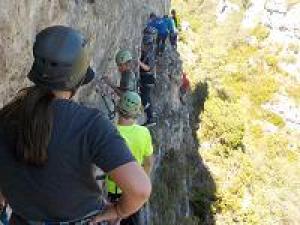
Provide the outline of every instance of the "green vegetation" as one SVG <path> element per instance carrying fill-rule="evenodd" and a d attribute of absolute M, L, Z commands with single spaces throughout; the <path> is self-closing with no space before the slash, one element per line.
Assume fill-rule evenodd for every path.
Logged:
<path fill-rule="evenodd" d="M 262 118 L 276 126 L 281 127 L 279 128 L 283 128 L 285 125 L 285 123 L 283 119 L 278 114 L 268 111 L 263 111 L 263 116 Z"/>
<path fill-rule="evenodd" d="M 278 85 L 274 78 L 270 75 L 263 74 L 260 76 L 248 76 L 241 72 L 236 73 L 228 75 L 230 76 L 225 76 L 224 81 L 224 85 L 227 90 L 233 97 L 237 97 L 248 96 L 252 102 L 256 104 L 256 105 L 260 105 L 265 102 L 271 99 L 273 95 L 278 89 Z"/>
<path fill-rule="evenodd" d="M 278 61 L 279 61 L 277 56 L 273 55 L 266 55 L 265 58 L 267 65 L 273 67 L 277 67 L 278 63 Z"/>
<path fill-rule="evenodd" d="M 260 41 L 262 41 L 268 37 L 270 32 L 269 31 L 265 26 L 260 25 L 258 26 L 251 31 L 250 34 L 254 36 Z"/>
<path fill-rule="evenodd" d="M 287 130 L 284 119 L 280 116 L 263 108 L 262 105 L 272 99 L 274 94 L 282 90 L 283 82 L 289 76 L 278 68 L 278 63 L 283 60 L 278 56 L 282 48 L 265 44 L 269 35 L 269 30 L 265 27 L 260 25 L 247 32 L 240 32 L 240 24 L 243 17 L 241 12 L 233 13 L 228 21 L 220 25 L 215 22 L 214 1 L 182 1 L 176 0 L 172 2 L 179 11 L 182 19 L 190 22 L 192 29 L 184 34 L 184 42 L 179 43 L 179 49 L 184 62 L 184 69 L 189 75 L 195 91 L 194 98 L 194 107 L 198 108 L 197 103 L 202 103 L 205 99 L 199 95 L 199 84 L 208 83 L 208 96 L 203 106 L 204 110 L 199 116 L 200 126 L 197 135 L 201 143 L 209 143 L 210 149 L 198 149 L 201 156 L 210 170 L 216 183 L 216 194 L 217 198 L 212 207 L 217 225 L 238 224 L 250 225 L 289 224 L 295 224 L 300 218 L 297 212 L 289 209 L 296 208 L 300 198 L 297 185 L 299 179 L 300 159 L 300 145 L 298 135 Z M 206 199 L 212 196 L 205 188 L 194 192 L 191 201 L 196 204 L 195 213 L 202 222 L 205 217 L 203 208 L 209 207 Z M 300 86 L 293 86 L 285 90 L 299 103 L 300 101 Z M 245 9 L 249 7 L 249 0 L 234 0 L 233 2 Z M 245 41 L 248 36 L 256 37 L 258 45 L 252 46 Z M 278 128 L 272 133 L 265 132 L 268 122 Z M 289 51 L 299 52 L 299 45 L 289 45 Z M 203 222 L 198 224 L 211 224 Z"/>
<path fill-rule="evenodd" d="M 201 118 L 202 124 L 202 128 L 199 132 L 200 140 L 215 140 L 225 146 L 232 149 L 236 149 L 241 146 L 245 128 L 244 125 L 244 118 L 242 109 L 239 104 L 231 102 L 225 101 L 217 97 L 212 97 L 207 100 L 205 104 L 205 110 Z"/>

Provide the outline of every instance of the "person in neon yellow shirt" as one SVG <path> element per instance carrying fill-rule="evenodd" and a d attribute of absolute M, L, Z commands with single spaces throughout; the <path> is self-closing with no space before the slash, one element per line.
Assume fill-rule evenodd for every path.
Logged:
<path fill-rule="evenodd" d="M 135 123 L 137 117 L 138 117 L 141 112 L 141 98 L 136 92 L 127 91 L 122 94 L 118 107 L 119 118 L 118 121 L 117 128 L 122 137 L 124 138 L 132 154 L 135 158 L 138 164 L 142 166 L 147 174 L 150 175 L 153 164 L 153 151 L 152 140 L 151 135 L 147 127 L 141 126 Z M 107 183 L 108 195 L 110 202 L 116 202 L 120 198 L 122 194 L 122 190 L 111 180 L 107 177 Z M 137 224 L 138 212 L 137 213 L 124 220 L 119 223 L 122 225 L 132 225 Z"/>

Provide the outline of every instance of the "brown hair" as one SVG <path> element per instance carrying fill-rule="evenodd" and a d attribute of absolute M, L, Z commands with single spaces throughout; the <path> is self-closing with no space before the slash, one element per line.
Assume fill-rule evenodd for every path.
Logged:
<path fill-rule="evenodd" d="M 8 132 L 9 137 L 13 138 L 15 145 L 13 148 L 16 158 L 28 164 L 39 166 L 45 165 L 48 159 L 48 145 L 51 138 L 53 118 L 51 103 L 54 97 L 53 93 L 51 91 L 41 87 L 34 86 L 32 87 L 28 87 L 20 91 L 14 99 L 0 110 L 0 119 L 4 129 Z"/>

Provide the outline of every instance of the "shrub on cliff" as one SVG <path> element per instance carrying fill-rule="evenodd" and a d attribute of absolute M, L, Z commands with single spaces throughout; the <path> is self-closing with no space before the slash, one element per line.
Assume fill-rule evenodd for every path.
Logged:
<path fill-rule="evenodd" d="M 234 102 L 224 101 L 217 97 L 213 97 L 206 101 L 203 114 L 201 117 L 202 124 L 201 125 L 201 130 L 200 137 L 203 140 L 216 140 L 220 143 L 232 149 L 236 149 L 241 146 L 244 134 L 245 127 L 244 126 L 244 118 L 241 106 Z"/>

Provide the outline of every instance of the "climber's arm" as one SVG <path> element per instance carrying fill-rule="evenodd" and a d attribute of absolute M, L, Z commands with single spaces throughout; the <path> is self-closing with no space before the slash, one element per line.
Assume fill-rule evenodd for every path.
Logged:
<path fill-rule="evenodd" d="M 150 66 L 149 66 L 144 63 L 140 61 L 139 62 L 139 66 L 144 70 L 148 72 L 151 70 Z"/>
<path fill-rule="evenodd" d="M 97 216 L 93 219 L 92 224 L 97 224 L 97 222 L 108 221 L 114 221 L 120 219 L 125 218 L 132 214 L 142 207 L 145 202 L 149 199 L 151 191 L 151 184 L 150 180 L 141 167 L 135 162 L 130 162 L 115 169 L 110 172 L 109 171 L 109 175 L 116 183 L 122 190 L 122 195 L 118 202 L 114 205 L 109 205 L 103 213 L 103 214 Z"/>

